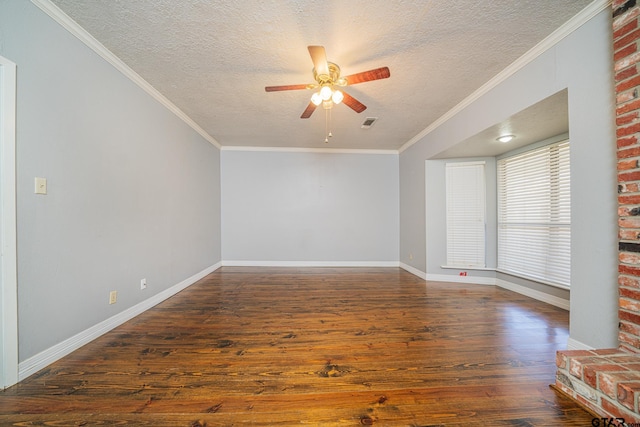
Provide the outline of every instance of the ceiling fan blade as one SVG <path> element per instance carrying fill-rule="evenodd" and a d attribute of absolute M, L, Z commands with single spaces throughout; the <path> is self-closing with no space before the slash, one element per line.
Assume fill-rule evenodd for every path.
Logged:
<path fill-rule="evenodd" d="M 344 78 L 347 80 L 347 84 L 350 85 L 381 79 L 390 78 L 390 71 L 388 67 L 379 68 L 347 76 Z"/>
<path fill-rule="evenodd" d="M 307 46 L 317 75 L 329 75 L 329 69 L 326 57 L 325 47 L 321 46 Z"/>
<path fill-rule="evenodd" d="M 312 102 L 310 102 L 307 107 L 304 111 L 300 117 L 301 118 L 305 119 L 310 117 L 315 110 L 316 109 L 316 105 Z"/>
<path fill-rule="evenodd" d="M 356 112 L 359 113 L 363 112 L 367 107 L 359 101 L 347 93 L 343 91 L 344 98 L 343 98 L 342 102 Z"/>
<path fill-rule="evenodd" d="M 281 91 L 294 90 L 298 90 L 307 89 L 308 85 L 304 84 L 300 84 L 298 85 L 291 85 L 273 86 L 269 86 L 265 87 L 265 91 L 268 92 Z"/>

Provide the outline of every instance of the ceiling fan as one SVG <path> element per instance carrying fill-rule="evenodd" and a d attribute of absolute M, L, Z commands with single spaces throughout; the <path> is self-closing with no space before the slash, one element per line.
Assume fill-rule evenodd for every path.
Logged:
<path fill-rule="evenodd" d="M 340 67 L 334 63 L 327 61 L 324 46 L 307 46 L 314 66 L 313 73 L 315 83 L 264 87 L 267 92 L 308 89 L 313 90 L 318 89 L 312 96 L 308 105 L 302 114 L 301 119 L 309 118 L 318 106 L 322 104 L 324 109 L 330 109 L 335 105 L 342 102 L 358 113 L 364 111 L 367 107 L 344 91 L 336 88 L 390 77 L 389 67 L 383 67 L 343 77 L 340 76 Z"/>

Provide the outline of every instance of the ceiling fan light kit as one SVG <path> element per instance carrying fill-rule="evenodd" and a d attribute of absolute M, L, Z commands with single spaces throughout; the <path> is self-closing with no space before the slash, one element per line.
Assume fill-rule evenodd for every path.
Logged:
<path fill-rule="evenodd" d="M 323 102 L 322 95 L 321 97 L 320 92 L 316 92 L 312 95 L 311 100 L 314 105 L 318 106 L 319 105 Z"/>
<path fill-rule="evenodd" d="M 331 99 L 334 104 L 337 104 L 341 103 L 344 98 L 344 97 L 343 93 L 339 90 L 335 90 L 332 95 Z"/>
<path fill-rule="evenodd" d="M 357 113 L 364 111 L 367 107 L 348 93 L 336 88 L 390 77 L 389 67 L 384 67 L 359 73 L 344 77 L 340 77 L 340 68 L 337 64 L 327 61 L 324 46 L 307 46 L 314 66 L 313 76 L 316 83 L 265 87 L 266 92 L 307 89 L 316 90 L 312 95 L 308 105 L 300 117 L 304 119 L 311 117 L 317 106 L 322 105 L 325 110 L 327 124 L 326 143 L 332 135 L 329 129 L 329 113 L 333 106 L 342 103 L 348 106 Z"/>
<path fill-rule="evenodd" d="M 333 92 L 331 87 L 327 84 L 328 85 L 323 85 L 319 93 L 323 101 L 328 101 L 331 97 Z"/>

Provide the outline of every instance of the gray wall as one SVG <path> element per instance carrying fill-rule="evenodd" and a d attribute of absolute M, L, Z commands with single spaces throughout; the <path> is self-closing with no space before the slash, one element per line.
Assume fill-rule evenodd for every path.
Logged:
<path fill-rule="evenodd" d="M 572 339 L 589 346 L 601 348 L 617 346 L 617 261 L 616 172 L 612 51 L 610 10 L 605 10 L 524 67 L 400 154 L 400 261 L 424 272 L 427 268 L 425 229 L 425 160 L 541 100 L 568 87 L 569 105 L 569 132 L 571 136 L 572 194 L 572 276 L 570 334 Z"/>
<path fill-rule="evenodd" d="M 18 64 L 17 109 L 17 151 L 19 354 L 22 361 L 221 261 L 219 151 L 183 122 L 48 17 L 28 1 L 0 1 L 0 54 Z M 35 176 L 48 178 L 49 195 L 34 195 Z M 118 302 L 112 306 L 107 303 L 110 290 L 118 290 Z M 140 291 L 141 278 L 147 278 L 149 288 Z"/>
<path fill-rule="evenodd" d="M 222 186 L 222 222 L 223 228 L 222 249 L 224 261 L 274 261 L 279 262 L 302 261 L 329 262 L 398 262 L 398 237 L 399 175 L 397 154 L 368 154 L 262 151 L 237 151 L 223 150 L 221 166 Z"/>

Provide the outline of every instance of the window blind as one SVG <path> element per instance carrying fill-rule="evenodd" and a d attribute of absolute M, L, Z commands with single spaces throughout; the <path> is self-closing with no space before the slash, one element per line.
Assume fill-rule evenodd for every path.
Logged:
<path fill-rule="evenodd" d="M 465 267 L 485 267 L 485 218 L 486 214 L 485 197 L 486 190 L 485 185 L 485 162 L 461 162 L 459 163 L 447 163 L 445 167 L 446 171 L 446 224 L 447 246 L 447 265 Z"/>
<path fill-rule="evenodd" d="M 498 165 L 498 269 L 510 273 L 532 279 L 568 287 L 570 283 L 570 150 L 569 141 L 563 141 L 499 160 Z"/>

